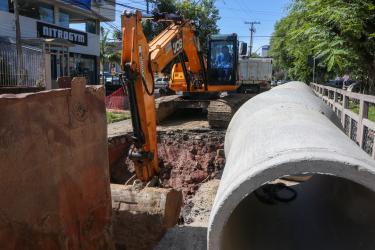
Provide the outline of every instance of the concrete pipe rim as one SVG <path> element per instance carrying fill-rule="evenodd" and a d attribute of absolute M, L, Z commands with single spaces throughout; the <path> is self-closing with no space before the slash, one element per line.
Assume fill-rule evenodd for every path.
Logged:
<path fill-rule="evenodd" d="M 233 212 L 240 203 L 244 199 L 258 188 L 264 184 L 279 178 L 287 176 L 306 174 L 313 174 L 326 175 L 338 177 L 348 180 L 363 186 L 374 192 L 375 192 L 375 166 L 365 159 L 358 159 L 337 153 L 327 152 L 322 150 L 317 157 L 306 157 L 306 152 L 295 152 L 285 153 L 277 158 L 278 164 L 275 164 L 276 159 L 274 158 L 262 163 L 255 169 L 251 168 L 241 174 L 241 176 L 234 176 L 238 180 L 225 187 L 225 191 L 221 193 L 221 198 L 217 196 L 215 200 L 209 223 L 207 238 L 207 249 L 212 250 L 221 249 L 221 238 L 225 226 Z M 228 202 L 225 197 L 232 197 Z"/>

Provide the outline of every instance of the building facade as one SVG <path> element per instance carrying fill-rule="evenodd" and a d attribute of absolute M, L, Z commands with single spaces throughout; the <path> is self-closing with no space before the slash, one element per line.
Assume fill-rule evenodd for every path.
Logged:
<path fill-rule="evenodd" d="M 63 76 L 87 76 L 89 84 L 95 84 L 99 83 L 100 30 L 100 22 L 109 22 L 115 20 L 115 1 L 91 0 L 18 0 L 19 17 L 22 45 L 28 47 L 39 48 L 43 54 L 45 69 L 45 84 L 47 89 L 57 87 L 57 78 Z M 9 0 L 0 0 L 0 35 L 2 39 L 6 38 L 11 43 L 15 43 L 16 29 L 13 2 Z M 24 65 L 27 71 L 29 65 Z M 27 55 L 22 63 L 25 64 Z"/>

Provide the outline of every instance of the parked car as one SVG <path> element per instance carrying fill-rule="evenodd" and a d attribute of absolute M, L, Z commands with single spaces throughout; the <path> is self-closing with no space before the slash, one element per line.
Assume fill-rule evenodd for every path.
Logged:
<path fill-rule="evenodd" d="M 272 80 L 271 83 L 271 85 L 272 87 L 277 86 L 277 81 L 276 80 Z"/>
<path fill-rule="evenodd" d="M 352 84 L 356 82 L 353 80 L 349 80 L 345 82 L 345 86 L 344 83 L 343 79 L 338 79 L 340 80 L 329 80 L 326 85 L 330 86 L 331 87 L 343 89 L 346 89 Z"/>
<path fill-rule="evenodd" d="M 112 75 L 112 74 L 108 72 L 105 72 L 100 75 L 101 81 L 103 78 L 106 85 L 108 84 L 111 85 L 120 85 L 119 77 L 116 75 Z"/>
<path fill-rule="evenodd" d="M 169 78 L 167 77 L 161 77 L 163 78 L 159 78 L 155 79 L 155 88 L 159 88 L 159 89 L 163 88 L 167 88 L 169 85 Z"/>
<path fill-rule="evenodd" d="M 107 95 L 108 95 L 112 93 L 121 87 L 121 84 L 118 76 L 116 75 L 112 75 L 112 74 L 108 72 L 103 72 L 105 73 L 100 74 L 100 80 L 102 83 L 104 79 L 106 94 Z"/>

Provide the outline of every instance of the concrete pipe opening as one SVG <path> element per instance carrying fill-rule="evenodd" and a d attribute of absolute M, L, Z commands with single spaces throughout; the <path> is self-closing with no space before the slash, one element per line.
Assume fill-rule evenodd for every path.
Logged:
<path fill-rule="evenodd" d="M 278 182 L 266 185 L 253 192 L 241 201 L 230 216 L 224 228 L 221 245 L 224 250 L 240 249 L 263 250 L 294 250 L 337 249 L 344 250 L 375 249 L 375 193 L 365 187 L 353 182 L 339 177 L 324 175 L 314 175 L 308 180 L 299 183 L 292 181 L 278 180 Z"/>
<path fill-rule="evenodd" d="M 375 249 L 375 223 L 375 167 L 374 160 L 344 134 L 339 120 L 333 111 L 316 96 L 308 86 L 300 82 L 291 82 L 254 97 L 242 106 L 234 116 L 228 128 L 225 139 L 226 164 L 211 212 L 208 230 L 208 250 L 229 249 L 350 249 Z M 314 175 L 311 179 L 293 187 L 297 194 L 296 198 L 290 202 L 268 205 L 261 202 L 254 192 L 266 184 L 283 177 L 300 175 Z"/>

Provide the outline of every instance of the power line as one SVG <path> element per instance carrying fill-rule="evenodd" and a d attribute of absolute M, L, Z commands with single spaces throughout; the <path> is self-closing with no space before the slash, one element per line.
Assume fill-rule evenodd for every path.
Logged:
<path fill-rule="evenodd" d="M 266 37 L 284 37 L 286 36 L 282 36 L 268 35 L 261 35 L 257 36 L 253 36 L 254 38 L 259 37 L 257 38 Z M 240 37 L 244 38 L 248 38 L 251 36 L 237 36 Z"/>
<path fill-rule="evenodd" d="M 277 12 L 264 10 L 260 10 L 250 9 L 246 6 L 245 6 L 248 11 L 251 12 L 255 13 L 268 15 L 273 14 L 283 14 L 283 12 Z M 225 3 L 224 6 L 220 6 L 220 9 L 225 9 L 234 11 L 243 12 L 244 10 L 245 9 L 241 9 L 227 6 L 226 5 Z M 248 15 L 250 13 L 244 12 Z M 242 3 L 241 5 L 243 5 Z"/>
<path fill-rule="evenodd" d="M 143 0 L 138 1 L 134 0 L 125 0 L 126 3 L 126 1 L 136 4 L 143 4 L 145 5 L 147 0 Z M 150 3 L 156 3 L 157 1 L 148 0 Z M 120 3 L 121 3 L 120 1 L 118 0 L 115 2 Z M 127 4 L 123 2 L 122 3 L 123 4 Z"/>
<path fill-rule="evenodd" d="M 75 3 L 79 6 L 87 7 L 84 9 L 86 9 L 95 15 L 95 16 L 100 17 L 101 17 L 100 14 L 99 14 L 91 9 L 91 8 L 92 7 L 87 4 L 81 3 L 83 2 L 78 2 L 78 0 L 69 0 L 74 3 Z M 102 23 L 106 23 L 109 26 L 115 30 L 120 31 L 121 31 L 121 29 L 115 25 L 110 22 L 103 21 L 105 22 Z"/>
<path fill-rule="evenodd" d="M 107 2 L 120 6 L 130 9 L 144 11 L 142 12 L 146 12 L 146 10 L 139 8 L 137 8 L 133 6 L 126 4 L 115 2 L 117 1 L 106 0 Z"/>

